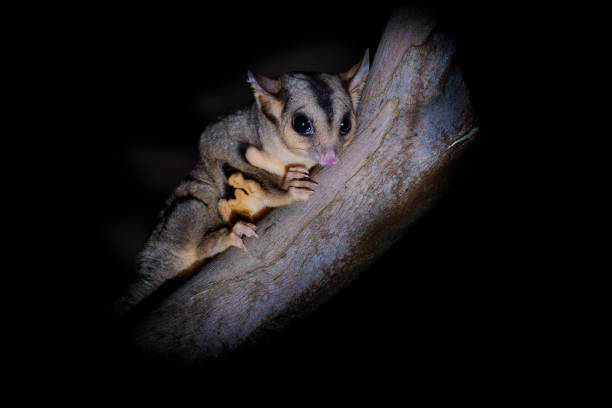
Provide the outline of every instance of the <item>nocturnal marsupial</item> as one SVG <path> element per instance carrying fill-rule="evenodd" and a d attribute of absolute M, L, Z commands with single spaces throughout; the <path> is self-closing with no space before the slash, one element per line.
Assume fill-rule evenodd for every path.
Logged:
<path fill-rule="evenodd" d="M 268 209 L 306 200 L 314 193 L 316 183 L 308 177 L 310 169 L 317 165 L 331 166 L 337 163 L 340 153 L 355 134 L 357 106 L 369 72 L 369 58 L 367 50 L 364 57 L 348 71 L 340 74 L 289 72 L 273 79 L 248 72 L 248 81 L 253 89 L 255 100 L 252 104 L 208 126 L 200 137 L 198 162 L 169 198 L 157 224 L 138 258 L 138 278 L 116 304 L 118 312 L 123 313 L 131 309 L 152 293 L 166 281 L 192 272 L 206 260 L 232 246 L 246 249 L 242 236 L 257 237 L 255 223 Z"/>

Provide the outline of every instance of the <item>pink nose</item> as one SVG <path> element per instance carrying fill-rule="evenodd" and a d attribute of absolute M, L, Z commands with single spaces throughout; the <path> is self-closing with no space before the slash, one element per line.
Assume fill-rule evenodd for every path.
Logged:
<path fill-rule="evenodd" d="M 329 149 L 323 149 L 320 155 L 320 163 L 324 166 L 331 166 L 335 165 L 338 161 L 337 157 L 333 149 L 333 148 Z"/>

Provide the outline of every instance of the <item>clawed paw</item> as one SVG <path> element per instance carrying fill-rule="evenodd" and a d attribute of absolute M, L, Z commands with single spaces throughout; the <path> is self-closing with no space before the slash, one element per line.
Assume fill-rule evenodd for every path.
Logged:
<path fill-rule="evenodd" d="M 253 224 L 249 223 L 246 223 L 242 221 L 238 221 L 232 228 L 232 232 L 230 234 L 230 241 L 231 245 L 242 249 L 247 250 L 242 238 L 244 236 L 259 238 L 256 232 L 255 233 L 257 227 Z"/>
<path fill-rule="evenodd" d="M 288 191 L 294 201 L 306 201 L 311 197 L 318 183 L 308 178 L 309 173 L 308 168 L 296 166 L 288 169 L 285 179 L 284 187 Z"/>
<path fill-rule="evenodd" d="M 300 167 L 296 166 L 297 167 L 291 167 L 287 170 L 286 177 L 286 181 L 289 181 L 299 179 L 307 178 L 309 175 L 309 171 L 308 169 L 304 167 Z"/>

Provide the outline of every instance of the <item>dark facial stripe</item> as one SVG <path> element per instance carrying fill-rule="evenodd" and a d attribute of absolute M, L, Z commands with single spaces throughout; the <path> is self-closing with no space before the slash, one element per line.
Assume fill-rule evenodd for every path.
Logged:
<path fill-rule="evenodd" d="M 325 113 L 327 117 L 328 121 L 331 127 L 334 115 L 332 99 L 333 90 L 322 77 L 321 74 L 309 74 L 305 77 L 307 81 L 311 90 L 315 96 L 317 103 L 322 109 Z"/>

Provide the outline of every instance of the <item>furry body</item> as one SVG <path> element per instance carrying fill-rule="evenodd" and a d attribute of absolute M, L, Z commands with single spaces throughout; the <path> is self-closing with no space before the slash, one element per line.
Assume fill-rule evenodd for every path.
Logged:
<path fill-rule="evenodd" d="M 174 191 L 160 215 L 159 221 L 138 258 L 138 279 L 117 303 L 119 313 L 128 311 L 153 292 L 166 281 L 192 272 L 208 259 L 232 246 L 246 249 L 241 236 L 256 237 L 256 226 L 249 222 L 256 222 L 268 209 L 306 200 L 313 194 L 316 183 L 308 179 L 308 170 L 317 164 L 333 165 L 345 145 L 349 143 L 354 134 L 357 104 L 369 70 L 367 51 L 365 57 L 348 72 L 337 75 L 318 73 L 288 73 L 275 80 L 249 73 L 249 81 L 254 90 L 255 102 L 207 127 L 200 139 L 199 148 L 200 160 L 191 172 Z"/>

